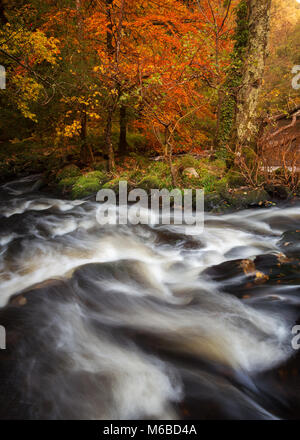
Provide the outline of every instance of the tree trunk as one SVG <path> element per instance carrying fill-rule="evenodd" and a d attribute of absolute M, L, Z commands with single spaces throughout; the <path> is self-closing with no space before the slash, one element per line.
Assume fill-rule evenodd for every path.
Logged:
<path fill-rule="evenodd" d="M 5 25 L 8 21 L 5 15 L 5 9 L 3 3 L 3 2 L 4 1 L 0 0 L 0 23 L 3 25 Z"/>
<path fill-rule="evenodd" d="M 216 123 L 216 128 L 213 141 L 213 145 L 211 149 L 211 150 L 215 149 L 216 151 L 219 145 L 220 123 L 221 125 L 221 109 L 224 96 L 223 92 L 220 87 L 218 90 L 218 96 L 216 114 L 216 118 L 217 116 Z"/>
<path fill-rule="evenodd" d="M 119 147 L 119 151 L 120 155 L 125 155 L 127 152 L 127 122 L 126 107 L 123 105 L 121 105 L 120 110 L 120 130 Z"/>
<path fill-rule="evenodd" d="M 112 141 L 112 120 L 113 112 L 114 111 L 110 110 L 108 112 L 106 124 L 105 133 L 105 143 L 107 148 L 109 160 L 109 164 L 108 164 L 110 172 L 114 170 L 115 166 L 114 153 Z"/>
<path fill-rule="evenodd" d="M 108 53 L 111 57 L 114 55 L 113 38 L 113 28 L 111 16 L 111 7 L 113 3 L 113 0 L 106 0 L 106 15 L 108 23 L 106 38 L 106 44 L 108 52 Z"/>
<path fill-rule="evenodd" d="M 105 142 L 108 154 L 109 161 L 108 166 L 110 172 L 114 170 L 115 166 L 114 153 L 112 141 L 112 120 L 115 109 L 115 103 L 111 103 L 109 106 L 107 116 L 105 131 Z M 111 12 L 111 8 L 113 4 L 113 0 L 106 0 L 106 15 L 108 23 L 107 27 L 106 38 L 106 47 L 108 55 L 110 59 L 111 68 L 113 67 L 115 50 L 113 43 L 113 28 Z"/>
<path fill-rule="evenodd" d="M 94 159 L 92 148 L 88 145 L 87 140 L 87 120 L 86 109 L 82 110 L 81 119 L 81 124 L 80 137 L 81 143 L 80 158 L 83 163 L 89 163 L 93 161 Z"/>
<path fill-rule="evenodd" d="M 170 172 L 173 186 L 176 187 L 177 183 L 177 175 L 176 170 L 173 165 L 173 147 L 170 138 L 170 131 L 168 126 L 165 126 L 165 141 L 164 150 L 165 161 L 166 163 L 169 167 Z"/>
<path fill-rule="evenodd" d="M 233 139 L 238 150 L 244 146 L 254 146 L 257 139 L 258 128 L 257 119 L 257 112 L 258 100 L 264 71 L 269 30 L 271 0 L 249 0 L 248 4 L 249 18 L 249 33 L 248 46 L 246 54 L 241 86 L 237 95 L 237 105 L 235 125 L 235 131 Z"/>

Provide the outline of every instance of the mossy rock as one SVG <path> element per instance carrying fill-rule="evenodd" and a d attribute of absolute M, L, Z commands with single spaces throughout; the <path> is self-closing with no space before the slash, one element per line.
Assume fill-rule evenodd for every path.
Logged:
<path fill-rule="evenodd" d="M 231 207 L 236 209 L 240 209 L 257 206 L 265 206 L 265 203 L 268 201 L 269 197 L 268 193 L 263 189 L 242 189 L 231 192 L 227 192 L 224 196 L 227 202 Z"/>
<path fill-rule="evenodd" d="M 127 179 L 126 178 L 122 178 L 118 177 L 113 179 L 112 179 L 104 184 L 102 187 L 104 189 L 109 189 L 113 190 L 116 194 L 119 194 L 119 183 L 122 181 L 127 181 Z"/>
<path fill-rule="evenodd" d="M 154 175 L 147 175 L 138 183 L 138 187 L 147 190 L 145 191 L 149 191 L 152 189 L 161 189 L 165 188 L 167 189 L 171 189 L 171 183 L 170 179 L 156 176 Z"/>
<path fill-rule="evenodd" d="M 265 185 L 265 189 L 272 198 L 278 199 L 285 200 L 289 199 L 292 195 L 292 193 L 290 189 L 287 186 L 283 185 L 279 185 L 267 184 L 269 185 Z"/>
<path fill-rule="evenodd" d="M 73 165 L 68 165 L 59 171 L 56 176 L 56 180 L 59 181 L 64 179 L 69 178 L 77 177 L 81 175 L 80 170 L 77 166 L 72 164 Z"/>
<path fill-rule="evenodd" d="M 245 179 L 240 172 L 231 169 L 227 174 L 227 178 L 228 184 L 230 188 L 239 188 L 237 187 L 245 186 L 246 183 Z"/>
<path fill-rule="evenodd" d="M 73 185 L 71 192 L 72 198 L 80 198 L 85 197 L 94 193 L 95 193 L 101 189 L 103 183 L 106 179 L 105 173 L 99 171 L 95 171 L 86 174 L 78 178 Z"/>
<path fill-rule="evenodd" d="M 199 166 L 199 164 L 200 160 L 191 155 L 185 155 L 180 158 L 177 159 L 175 163 L 176 166 L 182 169 L 191 168 L 195 168 L 196 170 Z"/>
<path fill-rule="evenodd" d="M 204 207 L 205 211 L 218 213 L 220 212 L 224 212 L 229 206 L 228 204 L 218 192 L 213 192 L 211 193 L 205 193 L 204 198 Z"/>
<path fill-rule="evenodd" d="M 78 177 L 68 177 L 63 179 L 58 182 L 58 188 L 62 189 L 63 190 L 67 190 L 71 188 L 76 182 L 78 179 Z"/>

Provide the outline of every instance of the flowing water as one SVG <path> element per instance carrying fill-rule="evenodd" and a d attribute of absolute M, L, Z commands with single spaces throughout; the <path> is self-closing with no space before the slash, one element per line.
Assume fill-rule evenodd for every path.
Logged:
<path fill-rule="evenodd" d="M 258 419 L 297 418 L 300 414 L 299 352 L 291 347 L 292 329 L 300 317 L 299 254 L 286 257 L 278 243 L 283 232 L 300 228 L 300 206 L 294 205 L 279 208 L 247 210 L 225 215 L 206 215 L 204 233 L 197 235 L 187 235 L 184 226 L 141 225 L 101 226 L 96 221 L 97 204 L 92 201 L 65 201 L 37 192 L 35 180 L 27 178 L 0 187 L 1 206 L 0 229 L 0 324 L 7 329 L 7 349 L 0 351 L 0 418 L 8 419 Z"/>

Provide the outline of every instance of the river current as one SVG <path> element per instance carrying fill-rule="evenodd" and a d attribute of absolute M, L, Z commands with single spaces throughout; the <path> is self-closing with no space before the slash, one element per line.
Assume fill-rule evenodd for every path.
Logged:
<path fill-rule="evenodd" d="M 38 191 L 35 178 L 26 178 L 0 186 L 0 324 L 6 331 L 6 350 L 0 350 L 0 419 L 261 419 L 300 418 L 299 353 L 292 346 L 292 327 L 300 321 L 299 254 L 295 248 L 289 253 L 291 243 L 282 239 L 283 233 L 300 231 L 300 205 L 296 203 L 278 207 L 253 209 L 220 215 L 206 214 L 204 231 L 200 234 L 190 234 L 180 225 L 138 225 L 100 226 L 96 218 L 97 203 L 92 200 L 71 201 L 59 199 Z"/>

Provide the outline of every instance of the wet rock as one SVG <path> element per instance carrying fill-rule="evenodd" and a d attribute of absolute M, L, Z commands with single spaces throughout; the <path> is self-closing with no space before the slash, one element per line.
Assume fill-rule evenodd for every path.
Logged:
<path fill-rule="evenodd" d="M 190 236 L 167 230 L 162 230 L 156 229 L 157 235 L 155 243 L 161 245 L 167 245 L 173 247 L 184 249 L 196 250 L 204 247 L 201 241 Z"/>
<path fill-rule="evenodd" d="M 284 200 L 288 199 L 291 195 L 291 193 L 288 187 L 283 185 L 277 185 L 267 184 L 269 185 L 265 185 L 265 189 L 270 196 L 272 198 Z"/>
<path fill-rule="evenodd" d="M 246 268 L 244 271 L 245 261 L 249 262 L 249 266 L 252 263 L 251 260 L 236 259 L 238 260 L 227 261 L 216 266 L 212 266 L 204 271 L 202 274 L 209 277 L 213 280 L 222 283 L 222 285 L 226 291 L 232 291 L 232 288 L 243 285 L 247 280 L 248 276 L 250 276 L 253 271 L 246 273 L 247 272 Z M 251 278 L 254 278 L 253 273 Z"/>
<path fill-rule="evenodd" d="M 228 206 L 229 206 L 227 202 L 219 193 L 215 192 L 211 193 L 205 194 L 204 201 L 204 207 L 205 211 L 210 212 L 224 212 Z"/>
<path fill-rule="evenodd" d="M 300 259 L 300 228 L 299 230 L 289 231 L 286 232 L 282 234 L 281 238 L 277 244 L 284 254 L 288 255 L 286 256 L 299 257 Z"/>
<path fill-rule="evenodd" d="M 273 255 L 270 254 L 257 256 L 254 262 L 257 270 L 262 272 L 268 277 L 270 284 L 300 284 L 299 268 L 300 270 L 300 260 L 295 258 L 288 258 L 285 254 L 281 254 Z"/>
<path fill-rule="evenodd" d="M 257 287 L 269 282 L 269 266 L 268 270 L 261 264 L 257 264 L 259 260 L 255 259 L 254 261 L 249 259 L 239 259 L 235 260 L 229 261 L 213 266 L 204 271 L 204 275 L 208 276 L 214 281 L 220 283 L 220 288 L 224 291 L 235 295 L 240 298 L 246 297 L 248 290 L 257 289 Z M 269 262 L 271 266 L 278 263 L 277 258 L 273 259 L 271 258 L 272 262 Z"/>
<path fill-rule="evenodd" d="M 230 192 L 228 191 L 224 196 L 225 199 L 230 206 L 236 209 L 244 209 L 249 207 L 262 206 L 268 201 L 269 197 L 268 193 L 263 189 L 257 189 L 241 188 Z"/>

